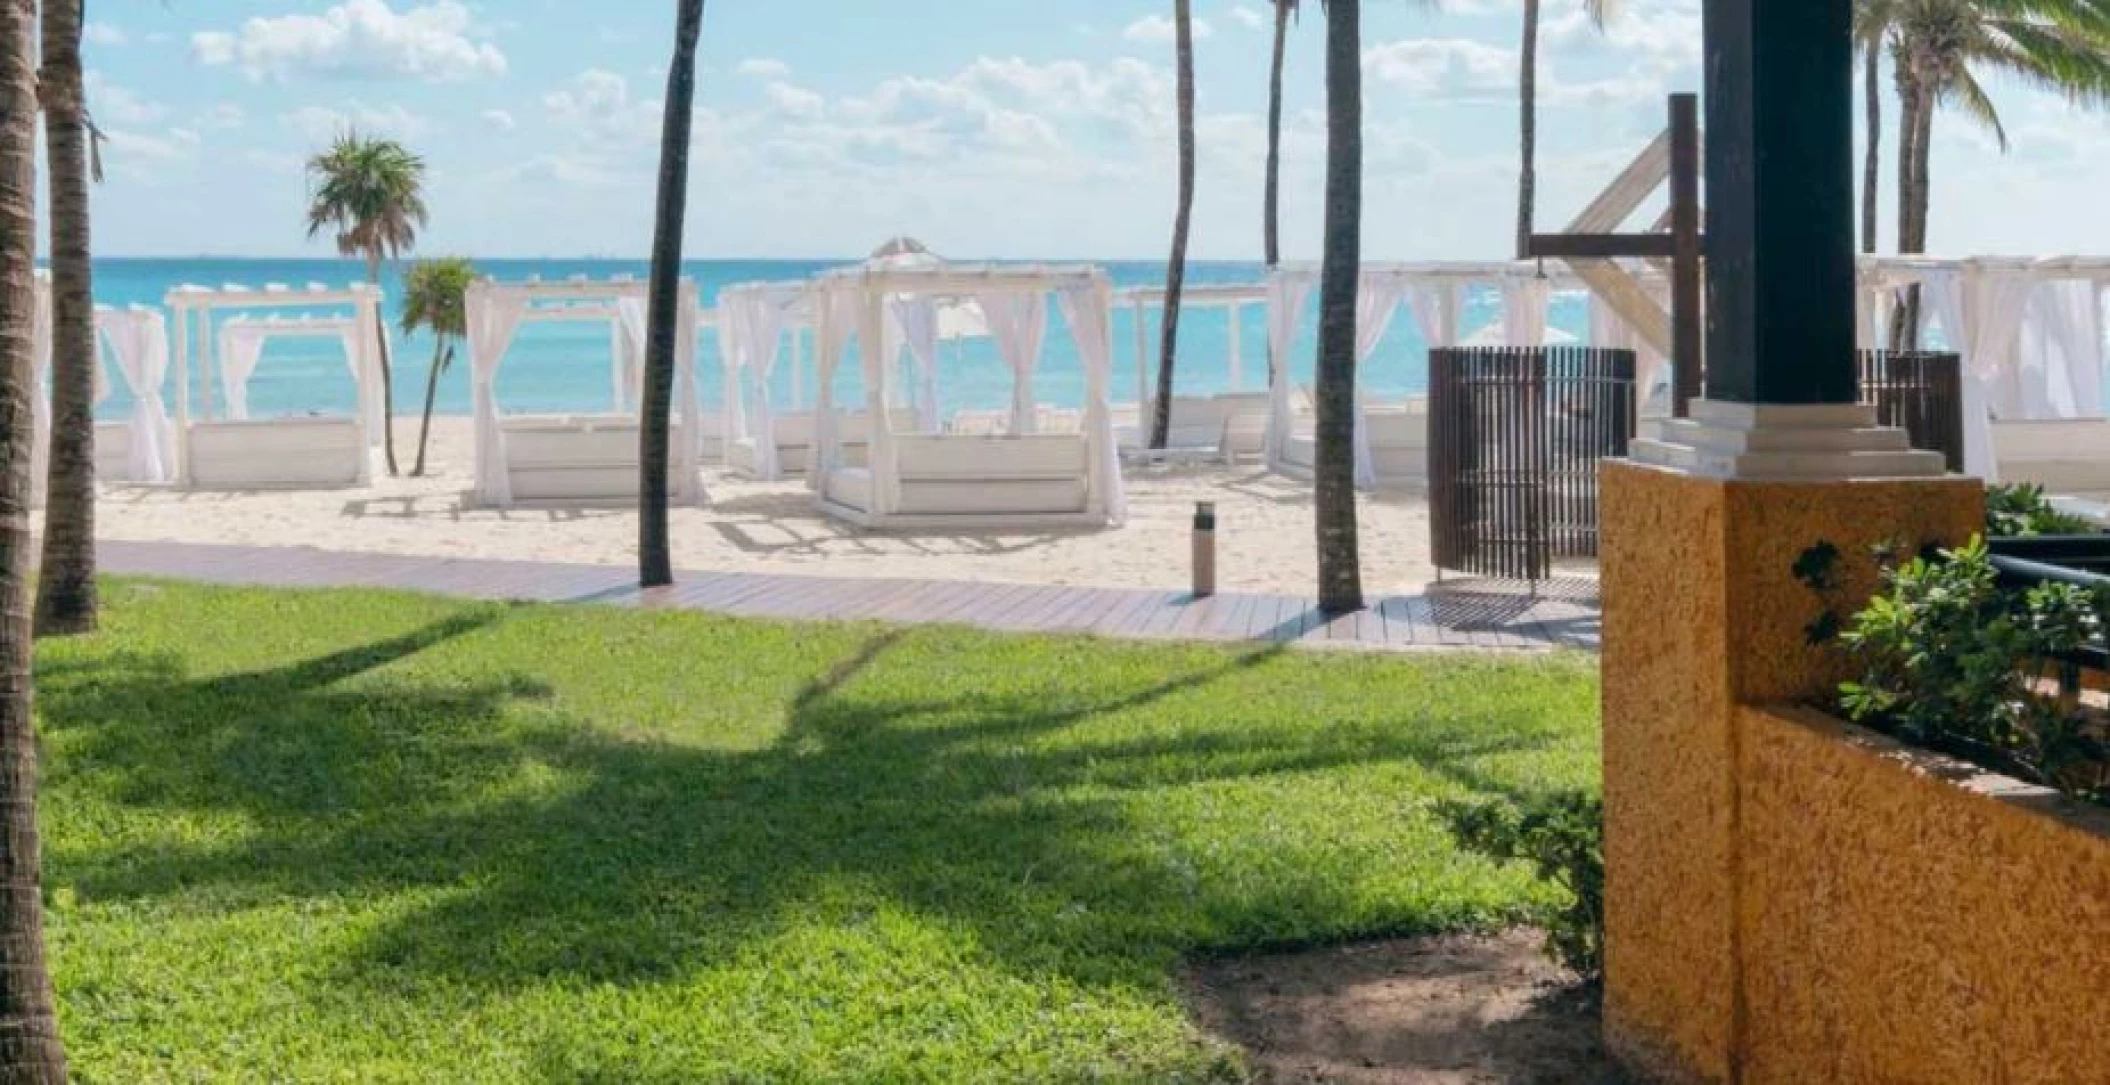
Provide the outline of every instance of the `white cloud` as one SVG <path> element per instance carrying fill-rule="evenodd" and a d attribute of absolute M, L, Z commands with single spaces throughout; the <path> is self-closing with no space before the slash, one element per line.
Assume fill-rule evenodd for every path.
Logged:
<path fill-rule="evenodd" d="M 766 89 L 766 94 L 772 106 L 778 111 L 790 117 L 802 119 L 818 119 L 825 111 L 825 99 L 816 92 L 784 82 L 771 82 Z"/>
<path fill-rule="evenodd" d="M 758 78 L 781 79 L 787 77 L 791 72 L 790 66 L 779 60 L 768 58 L 750 58 L 740 61 L 735 70 L 738 75 Z"/>
<path fill-rule="evenodd" d="M 1232 17 L 1239 23 L 1249 29 L 1261 29 L 1269 25 L 1269 17 L 1258 9 L 1242 4 L 1232 9 Z"/>
<path fill-rule="evenodd" d="M 1416 96 L 1438 98 L 1488 98 L 1514 95 L 1519 63 L 1516 52 L 1469 39 L 1414 38 L 1383 44 L 1365 50 L 1364 71 L 1376 80 L 1401 87 Z"/>
<path fill-rule="evenodd" d="M 203 65 L 240 67 L 250 78 L 284 80 L 299 75 L 357 79 L 410 79 L 428 82 L 458 81 L 505 74 L 508 62 L 497 46 L 489 41 L 474 39 L 471 12 L 456 0 L 445 0 L 396 12 L 386 0 L 347 0 L 316 15 L 299 14 L 248 19 L 236 32 L 196 32 L 191 39 L 193 57 Z"/>
<path fill-rule="evenodd" d="M 240 127 L 246 122 L 246 112 L 237 104 L 230 102 L 219 102 L 197 114 L 193 121 L 194 125 L 201 128 L 222 129 L 231 129 Z"/>
<path fill-rule="evenodd" d="M 1139 19 L 1125 27 L 1122 32 L 1122 38 L 1129 41 L 1155 43 L 1170 43 L 1176 41 L 1177 27 L 1174 18 L 1160 15 L 1150 15 Z M 1209 23 L 1202 19 L 1192 19 L 1191 26 L 1193 37 L 1197 40 L 1209 37 L 1213 31 Z"/>
<path fill-rule="evenodd" d="M 150 125 L 167 115 L 167 109 L 159 103 L 151 101 L 124 87 L 112 84 L 97 71 L 88 71 L 83 78 L 89 109 L 100 123 L 129 128 Z"/>
<path fill-rule="evenodd" d="M 494 128 L 500 131 L 512 131 L 517 125 L 516 119 L 509 111 L 502 109 L 489 109 L 481 112 L 481 117 Z"/>
<path fill-rule="evenodd" d="M 428 120 L 400 106 L 372 107 L 354 100 L 341 109 L 314 105 L 297 108 L 282 115 L 281 121 L 312 145 L 324 145 L 347 131 L 405 140 L 414 139 L 431 131 L 433 127 Z"/>
<path fill-rule="evenodd" d="M 82 27 L 82 35 L 87 44 L 103 47 L 121 46 L 128 43 L 129 37 L 122 29 L 111 24 L 96 22 L 89 22 Z"/>
<path fill-rule="evenodd" d="M 1546 41 L 1555 49 L 1574 53 L 1607 52 L 1645 64 L 1659 71 L 1671 71 L 1699 64 L 1702 41 L 1701 15 L 1697 0 L 1667 0 L 1650 6 L 1630 5 L 1617 8 L 1600 31 L 1578 2 L 1544 22 Z"/>
<path fill-rule="evenodd" d="M 652 148 L 658 142 L 659 102 L 633 98 L 627 79 L 620 74 L 602 69 L 589 69 L 575 76 L 570 86 L 544 95 L 543 102 L 548 116 L 557 126 L 596 144 Z"/>

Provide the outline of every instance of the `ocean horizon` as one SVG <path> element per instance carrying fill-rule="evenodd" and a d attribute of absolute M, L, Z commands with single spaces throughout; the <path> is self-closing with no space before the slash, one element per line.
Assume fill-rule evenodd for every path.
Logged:
<path fill-rule="evenodd" d="M 524 324 L 498 377 L 498 401 L 507 413 L 597 412 L 611 409 L 610 332 L 590 324 Z M 166 295 L 179 286 L 343 284 L 365 280 L 364 265 L 356 260 L 303 257 L 98 257 L 94 263 L 96 303 L 166 309 Z M 290 338 L 270 342 L 249 386 L 252 416 L 348 413 L 356 398 L 340 346 L 328 340 Z M 1187 310 L 1182 317 L 1175 381 L 1180 395 L 1265 389 L 1266 329 L 1263 305 L 1241 309 L 1241 381 L 1231 379 L 1229 313 L 1220 309 Z M 1002 408 L 1010 401 L 1011 376 L 986 338 L 942 346 L 938 388 L 941 411 Z M 1427 386 L 1426 343 L 1404 306 L 1362 374 L 1366 393 L 1382 398 L 1420 394 Z M 407 335 L 399 329 L 402 261 L 385 267 L 382 279 L 395 368 L 394 403 L 399 415 L 421 411 L 434 345 L 430 335 Z M 802 280 L 858 261 L 856 257 L 836 260 L 749 259 L 685 261 L 684 268 L 710 306 L 723 288 L 747 282 Z M 645 277 L 650 267 L 642 258 L 476 258 L 478 271 L 501 280 Z M 1075 346 L 1059 314 L 1051 314 L 1043 358 L 1034 378 L 1037 399 L 1058 406 L 1081 406 L 1084 381 Z M 1114 313 L 1113 399 L 1132 402 L 1137 385 L 1134 328 L 1127 309 Z M 1194 261 L 1187 264 L 1189 285 L 1259 283 L 1265 267 L 1257 261 Z M 772 402 L 781 410 L 811 405 L 815 392 L 809 351 L 801 374 L 780 359 L 772 384 Z M 459 353 L 439 382 L 435 411 L 444 415 L 467 415 L 471 409 L 467 359 Z M 724 378 L 715 334 L 704 335 L 695 378 L 706 410 L 720 406 Z M 1104 267 L 1117 288 L 1163 284 L 1164 261 L 1067 261 Z M 1316 300 L 1308 304 L 1291 357 L 1292 380 L 1310 382 L 1316 347 Z M 1492 288 L 1469 293 L 1462 323 L 1465 335 L 1500 320 L 1500 298 Z M 1579 295 L 1555 294 L 1549 325 L 1580 336 L 1587 327 L 1587 306 Z M 97 412 L 110 420 L 129 414 L 130 394 L 113 371 L 110 395 Z M 837 374 L 837 401 L 862 403 L 861 379 L 852 365 Z M 1146 372 L 1153 374 L 1159 329 L 1154 317 L 1146 337 L 1150 350 Z"/>

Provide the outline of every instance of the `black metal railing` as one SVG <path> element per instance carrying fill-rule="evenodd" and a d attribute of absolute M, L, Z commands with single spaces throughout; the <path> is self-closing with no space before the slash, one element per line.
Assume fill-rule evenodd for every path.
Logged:
<path fill-rule="evenodd" d="M 1913 448 L 1943 453 L 1950 472 L 1961 472 L 1964 467 L 1964 424 L 1960 356 L 1954 353 L 1915 351 L 1861 351 L 1858 360 L 1859 394 L 1861 403 L 1876 406 L 1879 424 L 1906 429 Z"/>
<path fill-rule="evenodd" d="M 2068 584 L 2092 590 L 2110 587 L 2110 534 L 1994 538 L 1988 541 L 1989 560 L 1999 574 L 1999 586 L 2014 591 L 2025 591 L 2046 583 Z M 2078 668 L 2110 672 L 2110 647 L 2100 638 L 2063 658 L 2062 662 Z"/>

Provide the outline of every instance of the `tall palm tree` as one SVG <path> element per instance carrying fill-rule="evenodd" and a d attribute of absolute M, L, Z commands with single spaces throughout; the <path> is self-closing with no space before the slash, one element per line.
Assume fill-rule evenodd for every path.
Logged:
<path fill-rule="evenodd" d="M 1519 205 L 1517 224 L 1516 252 L 1520 259 L 1527 255 L 1535 219 L 1536 179 L 1538 49 L 1542 0 L 1524 0 L 1522 40 L 1520 52 L 1520 146 Z M 1601 31 L 1617 6 L 1617 0 L 1583 0 L 1584 7 L 1595 28 Z"/>
<path fill-rule="evenodd" d="M 671 402 L 673 393 L 683 235 L 685 224 L 689 150 L 691 138 L 697 45 L 705 0 L 677 0 L 676 38 L 665 98 L 651 266 L 642 401 L 640 499 L 640 583 L 647 588 L 673 583 L 668 533 L 668 497 Z"/>
<path fill-rule="evenodd" d="M 1195 94 L 1191 0 L 1175 0 L 1178 127 L 1178 199 L 1162 317 L 1161 349 L 1151 441 L 1152 449 L 1165 449 L 1169 435 L 1177 341 L 1195 182 L 1195 145 L 1194 128 Z"/>
<path fill-rule="evenodd" d="M 1353 458 L 1357 322 L 1356 305 L 1360 282 L 1360 224 L 1362 189 L 1362 98 L 1359 0 L 1331 0 L 1327 5 L 1326 73 L 1327 117 L 1327 160 L 1316 379 L 1315 518 L 1319 607 L 1329 615 L 1357 611 L 1363 607 Z"/>
<path fill-rule="evenodd" d="M 310 238 L 332 230 L 339 254 L 364 259 L 370 284 L 379 285 L 382 261 L 396 258 L 416 247 L 417 231 L 428 223 L 429 215 L 424 196 L 425 165 L 422 159 L 392 139 L 363 137 L 353 130 L 337 136 L 330 149 L 311 158 L 306 169 L 314 186 L 307 215 L 307 231 Z M 387 470 L 392 477 L 398 473 L 393 441 L 392 364 L 386 326 L 377 324 L 384 407 L 384 447 Z"/>
<path fill-rule="evenodd" d="M 96 627 L 94 370 L 96 363 L 89 216 L 90 133 L 84 99 L 82 58 L 83 0 L 44 0 L 42 15 L 43 67 L 39 84 L 48 153 L 50 263 L 52 292 L 51 428 L 43 553 L 34 606 L 34 630 L 39 635 L 69 635 L 90 632 Z"/>
<path fill-rule="evenodd" d="M 424 476 L 430 428 L 440 376 L 451 366 L 458 344 L 466 335 L 465 294 L 477 275 L 472 262 L 463 256 L 417 261 L 404 275 L 401 326 L 405 334 L 424 329 L 435 335 L 434 353 L 428 375 L 412 477 Z"/>
<path fill-rule="evenodd" d="M 1263 218 L 1265 266 L 1273 268 L 1280 263 L 1279 229 L 1279 188 L 1283 82 L 1287 39 L 1290 22 L 1300 11 L 1300 0 L 1273 0 L 1275 19 L 1269 81 L 1269 96 Z"/>
<path fill-rule="evenodd" d="M 31 574 L 29 519 L 32 442 L 31 420 L 33 289 L 35 250 L 36 18 L 36 0 L 0 0 L 0 1085 L 61 1085 L 68 1075 L 54 997 L 45 960 L 40 885 L 40 850 L 36 812 L 37 754 L 33 717 L 28 586 Z"/>
<path fill-rule="evenodd" d="M 1883 120 L 1881 66 L 1883 55 L 1890 45 L 1896 0 L 1857 0 L 1854 18 L 1854 33 L 1863 64 L 1863 75 L 1865 143 L 1861 199 L 1861 241 L 1863 254 L 1874 254 L 1879 246 L 1878 199 L 1880 181 L 1882 128 Z"/>

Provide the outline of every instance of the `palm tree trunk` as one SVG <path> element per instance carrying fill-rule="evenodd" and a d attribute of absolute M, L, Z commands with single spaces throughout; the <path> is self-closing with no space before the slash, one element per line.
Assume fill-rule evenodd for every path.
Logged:
<path fill-rule="evenodd" d="M 35 65 L 36 0 L 0 0 L 0 1085 L 62 1085 L 68 1073 L 44 951 L 36 797 L 36 746 L 33 717 L 28 586 L 31 574 L 30 497 L 33 286 L 35 249 L 35 133 L 38 108 Z"/>
<path fill-rule="evenodd" d="M 1528 257 L 1535 216 L 1536 98 L 1537 63 L 1540 11 L 1540 0 L 1524 0 L 1523 35 L 1520 53 L 1520 164 L 1516 254 L 1519 259 Z"/>
<path fill-rule="evenodd" d="M 1865 101 L 1865 130 L 1866 142 L 1862 188 L 1861 247 L 1864 254 L 1875 254 L 1878 249 L 1878 187 L 1880 183 L 1880 163 L 1882 120 L 1882 98 L 1880 76 L 1881 49 L 1877 42 L 1869 42 L 1866 48 L 1864 89 Z"/>
<path fill-rule="evenodd" d="M 381 377 L 384 432 L 384 459 L 387 472 L 392 478 L 400 474 L 393 444 L 393 420 L 392 361 L 386 319 L 376 321 L 379 352 L 379 368 Z M 378 288 L 380 284 L 380 255 L 378 251 L 369 253 L 367 260 L 369 282 Z"/>
<path fill-rule="evenodd" d="M 82 0 L 44 0 L 42 29 L 43 63 L 40 92 L 44 111 L 51 212 L 49 218 L 52 296 L 51 432 L 43 554 L 34 607 L 34 630 L 39 636 L 91 633 L 96 626 L 94 394 L 95 336 L 90 250 L 89 153 L 81 58 Z"/>
<path fill-rule="evenodd" d="M 1273 45 L 1270 68 L 1264 198 L 1264 261 L 1268 268 L 1275 268 L 1280 263 L 1279 219 L 1281 130 L 1283 103 L 1283 81 L 1290 8 L 1288 0 L 1273 0 L 1275 16 Z"/>
<path fill-rule="evenodd" d="M 1178 334 L 1195 178 L 1194 110 L 1195 98 L 1190 0 L 1175 0 L 1178 125 L 1178 200 L 1162 318 L 1162 334 L 1151 442 L 1152 449 L 1164 449 L 1168 443 Z"/>
<path fill-rule="evenodd" d="M 1327 17 L 1327 63 L 1328 139 L 1326 195 L 1316 378 L 1315 505 L 1319 606 L 1330 615 L 1355 611 L 1363 607 L 1353 457 L 1357 326 L 1356 305 L 1360 282 L 1360 223 L 1362 178 L 1360 0 L 1332 0 Z"/>
<path fill-rule="evenodd" d="M 430 425 L 435 407 L 437 384 L 441 373 L 451 361 L 453 349 L 444 335 L 436 339 L 434 358 L 429 373 L 419 431 L 417 449 L 414 465 L 410 473 L 412 477 L 423 477 L 425 472 Z"/>
<path fill-rule="evenodd" d="M 1923 246 L 1912 208 L 1916 207 L 1917 155 L 1922 129 L 1919 120 L 1921 97 L 1909 55 L 1898 56 L 1896 79 L 1900 105 L 1897 172 L 1897 251 L 1901 254 L 1917 254 Z M 1922 302 L 1920 287 L 1915 285 L 1905 289 L 1892 317 L 1889 341 L 1894 349 L 1913 350 L 1919 346 L 1920 313 Z"/>
<path fill-rule="evenodd" d="M 668 528 L 668 499 L 671 405 L 675 376 L 675 353 L 689 152 L 692 126 L 696 52 L 705 0 L 679 0 L 675 50 L 669 69 L 665 101 L 649 291 L 640 442 L 640 583 L 649 588 L 673 583 Z"/>

